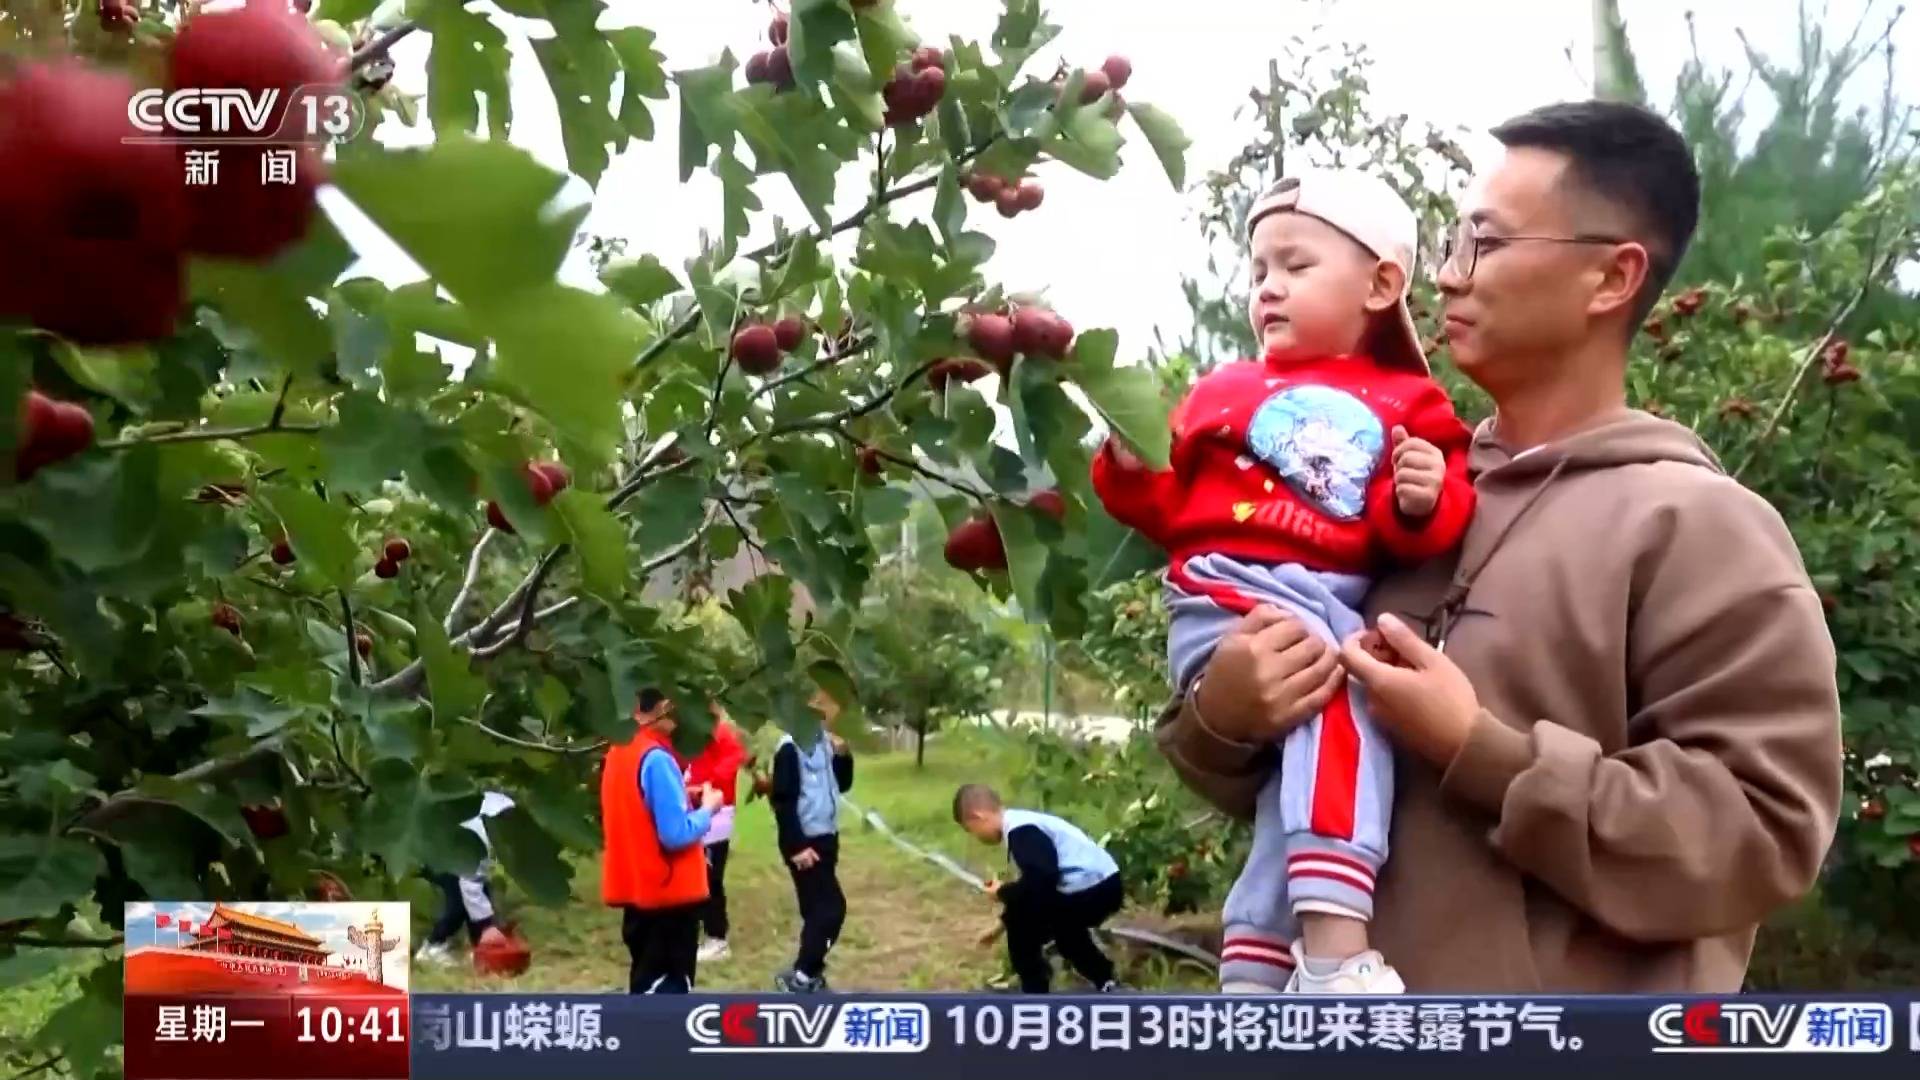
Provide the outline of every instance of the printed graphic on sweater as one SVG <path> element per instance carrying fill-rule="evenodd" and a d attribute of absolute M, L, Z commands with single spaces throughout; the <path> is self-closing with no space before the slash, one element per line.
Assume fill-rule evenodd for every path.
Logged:
<path fill-rule="evenodd" d="M 1357 520 L 1364 511 L 1366 490 L 1385 446 L 1385 432 L 1375 412 L 1350 393 L 1323 385 L 1292 386 L 1272 395 L 1258 408 L 1248 429 L 1247 444 L 1254 454 L 1276 470 L 1298 495 L 1337 521 Z"/>

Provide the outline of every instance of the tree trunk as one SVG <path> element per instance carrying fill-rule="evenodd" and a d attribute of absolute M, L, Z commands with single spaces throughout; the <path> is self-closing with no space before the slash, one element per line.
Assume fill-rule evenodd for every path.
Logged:
<path fill-rule="evenodd" d="M 923 769 L 927 726 L 926 721 L 923 717 L 919 723 L 915 725 L 914 729 L 916 736 L 916 769 Z"/>

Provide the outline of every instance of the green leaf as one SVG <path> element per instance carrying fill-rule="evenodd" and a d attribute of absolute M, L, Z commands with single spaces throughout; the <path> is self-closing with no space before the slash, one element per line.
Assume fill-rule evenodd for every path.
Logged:
<path fill-rule="evenodd" d="M 263 354 L 279 368 L 299 374 L 315 374 L 332 356 L 332 334 L 327 324 L 308 302 L 308 298 L 323 296 L 352 261 L 353 253 L 326 216 L 316 214 L 305 241 L 268 263 L 198 258 L 191 260 L 189 271 L 191 296 L 216 306 L 227 322 L 244 327 Z"/>
<path fill-rule="evenodd" d="M 320 0 L 313 14 L 313 20 L 328 20 L 345 25 L 369 17 L 380 6 L 381 0 Z"/>
<path fill-rule="evenodd" d="M 551 768 L 539 774 L 525 794 L 522 803 L 545 830 L 557 837 L 571 849 L 596 851 L 603 841 L 597 822 L 599 811 L 597 800 L 577 778 L 560 768 Z"/>
<path fill-rule="evenodd" d="M 755 174 L 730 151 L 721 155 L 714 168 L 715 175 L 722 183 L 723 204 L 722 237 L 718 251 L 730 253 L 737 242 L 748 234 L 750 226 L 749 214 L 762 209 L 762 203 L 753 190 Z"/>
<path fill-rule="evenodd" d="M 157 359 L 151 348 L 138 346 L 116 349 L 85 349 L 74 346 L 63 339 L 55 339 L 51 351 L 61 366 L 74 381 L 96 392 L 111 396 L 137 413 L 144 413 L 159 397 L 157 374 Z"/>
<path fill-rule="evenodd" d="M 786 174 L 817 226 L 830 228 L 835 176 L 842 161 L 826 146 L 832 118 L 811 102 L 790 94 L 768 99 L 755 95 L 736 98 L 736 117 L 739 129 L 751 148 L 762 171 L 775 167 Z"/>
<path fill-rule="evenodd" d="M 321 442 L 331 484 L 360 492 L 374 489 L 387 480 L 397 478 L 404 467 L 414 461 L 425 440 L 425 421 L 413 412 L 388 405 L 370 393 L 353 392 L 339 398 L 339 422 L 322 433 Z"/>
<path fill-rule="evenodd" d="M 562 906 L 571 900 L 571 868 L 561 857 L 556 839 L 538 824 L 531 813 L 517 805 L 486 820 L 485 828 L 508 872 L 536 903 L 551 906 Z"/>
<path fill-rule="evenodd" d="M 610 263 L 599 276 L 602 283 L 633 305 L 644 306 L 664 297 L 680 291 L 682 287 L 672 272 L 664 267 L 656 256 L 648 254 L 635 259 L 626 259 Z"/>
<path fill-rule="evenodd" d="M 620 64 L 609 43 L 589 24 L 583 33 L 556 24 L 557 37 L 532 40 L 533 48 L 549 81 L 561 123 L 561 131 L 570 169 L 595 187 L 610 161 L 607 146 L 611 142 L 625 143 L 625 133 L 615 123 L 609 111 L 612 82 Z"/>
<path fill-rule="evenodd" d="M 1122 141 L 1117 129 L 1098 106 L 1068 106 L 1060 134 L 1045 143 L 1045 149 L 1059 160 L 1082 172 L 1100 179 L 1110 179 L 1118 173 L 1120 163 L 1118 154 Z M 1070 79 L 1068 92 L 1075 92 Z"/>
<path fill-rule="evenodd" d="M 432 772 L 422 773 L 414 762 L 390 758 L 377 759 L 365 775 L 374 793 L 358 811 L 357 830 L 368 850 L 381 856 L 397 873 L 406 873 L 405 869 L 422 866 L 458 874 L 470 872 L 486 853 L 480 839 L 460 824 L 477 811 L 481 796 L 469 787 Z"/>
<path fill-rule="evenodd" d="M 26 504 L 24 516 L 63 559 L 92 574 L 142 561 L 159 538 L 160 453 L 151 443 L 111 456 L 92 456 L 40 475 L 33 488 L 34 497 Z"/>
<path fill-rule="evenodd" d="M 651 483 L 640 491 L 633 502 L 632 518 L 638 523 L 634 542 L 643 552 L 657 552 L 690 537 L 705 518 L 706 480 L 686 473 L 678 473 Z"/>
<path fill-rule="evenodd" d="M 416 612 L 415 646 L 425 667 L 435 718 L 441 725 L 476 715 L 486 692 L 486 681 L 471 670 L 470 657 L 454 648 L 441 624 L 423 609 Z"/>
<path fill-rule="evenodd" d="M 715 271 L 711 259 L 715 253 L 710 252 L 688 263 L 689 280 L 700 308 L 708 343 L 717 348 L 729 343 L 739 303 L 738 295 L 733 287 L 715 281 Z"/>
<path fill-rule="evenodd" d="M 901 20 L 897 10 L 893 4 L 873 5 L 856 13 L 855 26 L 861 50 L 872 79 L 883 82 L 890 77 L 895 66 L 905 55 L 912 36 Z"/>
<path fill-rule="evenodd" d="M 0 922 L 56 915 L 64 903 L 75 903 L 91 891 L 94 878 L 106 872 L 105 860 L 93 846 L 82 841 L 42 835 L 27 834 L 0 836 Z"/>
<path fill-rule="evenodd" d="M 640 26 L 605 30 L 604 35 L 614 49 L 624 73 L 621 104 L 618 120 L 620 127 L 633 138 L 650 141 L 654 134 L 654 122 L 646 99 L 665 100 L 668 96 L 666 74 L 663 67 L 664 55 L 654 48 L 655 33 Z"/>
<path fill-rule="evenodd" d="M 452 368 L 441 359 L 437 350 L 424 350 L 409 342 L 386 353 L 381 364 L 383 384 L 389 396 L 396 401 L 415 400 L 430 397 L 446 386 Z"/>
<path fill-rule="evenodd" d="M 1169 179 L 1176 190 L 1184 190 L 1185 154 L 1192 141 L 1170 115 L 1152 105 L 1143 103 L 1129 103 L 1128 110 L 1158 157 Z"/>
<path fill-rule="evenodd" d="M 589 592 L 611 605 L 618 605 L 624 597 L 628 583 L 626 532 L 621 523 L 607 507 L 603 497 L 570 487 L 554 498 L 552 504 L 575 550 L 580 556 L 582 581 Z"/>
<path fill-rule="evenodd" d="M 787 577 L 766 573 L 729 595 L 729 611 L 754 641 L 763 662 L 778 671 L 791 667 L 796 654 L 790 631 L 792 584 Z"/>
<path fill-rule="evenodd" d="M 373 389 L 376 371 L 393 346 L 381 315 L 360 310 L 337 289 L 329 297 L 327 318 L 332 330 L 334 353 L 339 372 L 358 389 Z"/>
<path fill-rule="evenodd" d="M 437 296 L 433 282 L 416 282 L 393 290 L 382 302 L 389 321 L 396 334 L 403 332 L 418 332 L 476 349 L 484 348 L 487 344 L 486 336 L 475 327 L 466 307 Z"/>
<path fill-rule="evenodd" d="M 1092 591 L 1098 591 L 1164 566 L 1166 562 L 1166 554 L 1139 533 L 1112 518 L 1096 499 L 1089 503 L 1086 531 L 1086 549 L 1090 556 L 1089 575 Z"/>
<path fill-rule="evenodd" d="M 682 109 L 680 123 L 681 135 L 680 178 L 683 184 L 691 178 L 695 170 L 706 165 L 709 147 L 717 147 L 724 153 L 733 145 L 735 132 L 733 81 L 734 63 L 729 55 L 718 65 L 673 73 L 673 81 L 679 86 Z"/>
<path fill-rule="evenodd" d="M 339 188 L 460 302 L 477 307 L 552 282 L 568 252 L 573 236 L 591 206 L 582 205 L 558 212 L 549 206 L 565 183 L 565 176 L 540 164 L 527 151 L 499 142 L 450 137 L 427 148 L 371 152 L 340 161 L 333 170 Z"/>
<path fill-rule="evenodd" d="M 95 1077 L 110 1060 L 107 1056 L 113 1042 L 101 1033 L 119 1031 L 123 1028 L 123 960 L 114 957 L 93 969 L 83 980 L 80 994 L 67 1000 L 34 1035 L 34 1044 L 43 1049 L 53 1049 L 65 1054 L 61 1064 L 67 1074 L 78 1078 Z M 112 1063 L 115 1073 L 120 1071 L 117 1061 Z"/>
<path fill-rule="evenodd" d="M 1041 582 L 1048 560 L 1048 549 L 1038 539 L 1033 512 L 1007 502 L 997 500 L 990 504 L 991 513 L 999 529 L 1008 560 L 1008 573 L 1024 615 L 1030 622 L 1044 618 L 1045 610 Z"/>
<path fill-rule="evenodd" d="M 300 563 L 336 589 L 350 589 L 357 576 L 354 567 L 359 553 L 350 533 L 348 509 L 330 502 L 303 488 L 282 487 L 258 493 L 258 497 L 281 522 Z"/>
<path fill-rule="evenodd" d="M 1849 669 L 1862 680 L 1869 683 L 1877 683 L 1885 677 L 1886 672 L 1878 656 L 1871 652 L 1863 650 L 1846 650 L 1841 653 L 1841 659 Z"/>
<path fill-rule="evenodd" d="M 165 804 L 151 804 L 114 820 L 107 832 L 117 843 L 128 874 L 152 897 L 190 897 L 200 895 L 202 887 L 195 877 L 194 841 L 206 833 L 196 818 L 181 808 Z"/>
<path fill-rule="evenodd" d="M 862 519 L 867 526 L 877 528 L 896 525 L 909 519 L 914 500 L 912 491 L 891 486 L 865 489 L 860 494 L 860 508 Z"/>
<path fill-rule="evenodd" d="M 209 694 L 206 703 L 192 710 L 192 714 L 209 718 L 240 721 L 245 724 L 245 732 L 251 738 L 259 739 L 277 732 L 291 722 L 301 717 L 307 711 L 302 707 L 281 705 L 268 695 L 253 687 L 241 685 L 229 697 Z"/>
<path fill-rule="evenodd" d="M 1111 330 L 1093 330 L 1079 336 L 1068 366 L 1076 383 L 1116 433 L 1120 434 L 1146 464 L 1157 469 L 1167 468 L 1171 445 L 1167 406 L 1161 394 L 1160 380 L 1146 367 L 1113 367 L 1112 362 L 1118 336 Z"/>
<path fill-rule="evenodd" d="M 503 141 L 510 132 L 512 114 L 509 80 L 509 53 L 504 33 L 483 15 L 452 3 L 434 4 L 419 15 L 420 26 L 431 34 L 432 48 L 428 63 L 428 114 L 437 135 L 477 134 L 480 116 L 479 100 L 486 101 L 489 132 Z"/>
<path fill-rule="evenodd" d="M 850 13 L 832 0 L 800 0 L 793 5 L 790 19 L 788 48 L 796 79 L 803 83 L 825 82 L 832 74 L 832 47 L 840 42 L 855 38 L 855 21 Z"/>
<path fill-rule="evenodd" d="M 494 302 L 481 318 L 498 344 L 498 355 L 490 373 L 519 401 L 543 415 L 573 445 L 588 453 L 596 463 L 610 460 L 624 433 L 620 412 L 627 372 L 648 333 L 647 324 L 610 297 L 548 282 Z"/>

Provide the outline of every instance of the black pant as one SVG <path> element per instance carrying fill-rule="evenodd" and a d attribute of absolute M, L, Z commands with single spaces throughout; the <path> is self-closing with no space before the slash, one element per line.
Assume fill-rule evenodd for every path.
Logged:
<path fill-rule="evenodd" d="M 691 992 L 695 981 L 700 913 L 704 905 L 703 901 L 669 908 L 644 910 L 632 907 L 624 908 L 622 936 L 631 956 L 629 993 L 687 994 Z"/>
<path fill-rule="evenodd" d="M 493 925 L 492 917 L 476 921 L 469 919 L 461 894 L 459 880 L 456 875 L 444 872 L 427 872 L 423 875 L 439 888 L 442 900 L 440 914 L 428 933 L 428 943 L 439 945 L 446 942 L 464 926 L 471 942 L 476 943 L 484 930 Z M 489 886 L 486 891 L 490 904 L 492 898 Z"/>
<path fill-rule="evenodd" d="M 702 921 L 705 934 L 710 939 L 724 940 L 728 937 L 729 926 L 724 885 L 724 876 L 731 842 L 722 840 L 709 844 L 706 848 L 708 881 L 710 896 L 703 910 Z"/>
<path fill-rule="evenodd" d="M 807 870 L 796 869 L 790 858 L 803 847 L 784 853 L 794 885 L 802 922 L 799 949 L 794 965 L 802 974 L 816 978 L 823 974 L 828 952 L 841 932 L 846 914 L 846 899 L 837 880 L 838 835 L 806 839 L 805 845 L 817 853 L 820 860 Z"/>
<path fill-rule="evenodd" d="M 1036 897 L 1008 906 L 1002 914 L 1009 957 L 1020 980 L 1023 993 L 1048 993 L 1053 969 L 1043 950 L 1050 941 L 1055 944 L 1064 959 L 1097 989 L 1114 977 L 1114 965 L 1096 944 L 1090 931 L 1120 910 L 1125 896 L 1118 873 L 1081 892 Z"/>

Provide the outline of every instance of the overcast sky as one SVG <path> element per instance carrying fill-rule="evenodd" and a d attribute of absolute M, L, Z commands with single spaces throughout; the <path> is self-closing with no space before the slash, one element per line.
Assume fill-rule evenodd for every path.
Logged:
<path fill-rule="evenodd" d="M 1327 35 L 1366 43 L 1378 61 L 1372 86 L 1379 111 L 1476 131 L 1541 103 L 1589 94 L 1593 33 L 1588 0 L 1353 0 L 1329 6 L 1314 0 L 1046 0 L 1046 11 L 1065 31 L 1032 67 L 1051 72 L 1056 55 L 1092 67 L 1112 52 L 1129 56 L 1135 69 L 1126 97 L 1156 104 L 1174 114 L 1195 143 L 1187 155 L 1190 180 L 1223 162 L 1247 140 L 1246 119 L 1235 115 L 1289 37 L 1323 19 Z M 1174 190 L 1141 136 L 1126 124 L 1125 166 L 1114 180 L 1100 183 L 1055 163 L 1037 169 L 1048 190 L 1044 207 L 1011 221 L 973 203 L 971 226 L 995 236 L 1000 246 L 987 274 L 1017 291 L 1040 289 L 1079 327 L 1112 326 L 1120 332 L 1122 361 L 1146 352 L 1157 326 L 1174 338 L 1189 321 L 1178 281 L 1204 268 L 1204 254 L 1188 196 Z M 601 181 L 587 230 L 629 240 L 629 253 L 652 252 L 676 270 L 697 250 L 699 230 L 719 220 L 720 186 L 704 171 L 682 186 L 677 175 L 677 102 L 655 102 L 656 138 L 618 157 Z M 762 47 L 769 8 L 758 0 L 703 0 L 674 3 L 614 0 L 601 25 L 637 23 L 656 31 L 670 70 L 711 64 L 728 47 L 739 60 Z M 1798 0 L 1702 0 L 1694 5 L 1701 51 L 1710 63 L 1744 69 L 1737 28 L 1761 51 L 1783 57 L 1795 47 Z M 513 49 L 513 141 L 563 171 L 565 160 L 551 94 L 526 38 L 546 25 L 502 15 L 482 3 L 505 26 Z M 1684 5 L 1664 0 L 1621 0 L 1631 39 L 1656 105 L 1666 103 L 1675 77 L 1690 53 Z M 950 33 L 986 40 L 1002 8 L 998 0 L 892 0 L 922 38 L 943 43 Z M 331 192 L 327 205 L 363 258 L 348 273 L 372 274 L 397 285 L 423 276 L 410 260 Z M 1896 5 L 1888 0 L 1810 0 L 1832 35 L 1844 36 L 1867 7 L 1875 34 Z M 397 82 L 403 89 L 424 93 L 428 40 L 417 34 L 396 48 Z M 1920 18 L 1909 17 L 1896 33 L 1902 85 L 1920 88 Z M 805 217 L 784 176 L 771 176 L 756 187 L 765 206 L 793 221 Z M 389 119 L 378 136 L 392 146 L 431 138 L 424 116 L 415 130 Z M 593 280 L 583 249 L 564 270 L 568 280 L 585 285 Z M 858 185 L 848 183 L 842 213 L 858 203 Z M 1862 78 L 1861 95 L 1878 94 L 1878 83 Z"/>

